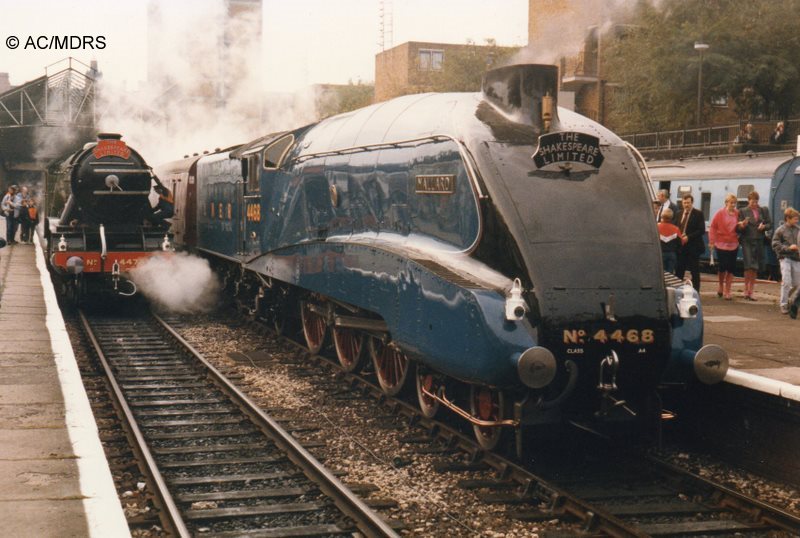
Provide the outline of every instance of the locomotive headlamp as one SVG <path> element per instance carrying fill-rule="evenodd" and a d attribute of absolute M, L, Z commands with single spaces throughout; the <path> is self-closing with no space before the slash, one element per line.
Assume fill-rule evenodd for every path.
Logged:
<path fill-rule="evenodd" d="M 173 250 L 172 247 L 171 243 L 169 240 L 169 236 L 165 233 L 164 239 L 161 245 L 162 252 L 163 251 L 169 251 Z"/>
<path fill-rule="evenodd" d="M 62 234 L 57 245 L 58 251 L 63 252 L 67 250 L 67 243 L 65 238 Z"/>
<path fill-rule="evenodd" d="M 685 282 L 682 290 L 683 294 L 681 298 L 678 302 L 678 310 L 681 317 L 685 319 L 695 318 L 699 311 L 699 305 L 697 297 L 696 297 L 692 286 L 688 281 Z"/>
<path fill-rule="evenodd" d="M 527 310 L 527 306 L 524 299 L 522 297 L 522 288 L 520 279 L 518 278 L 514 280 L 514 281 L 511 289 L 506 299 L 505 310 L 505 316 L 508 321 L 518 321 L 523 319 Z"/>

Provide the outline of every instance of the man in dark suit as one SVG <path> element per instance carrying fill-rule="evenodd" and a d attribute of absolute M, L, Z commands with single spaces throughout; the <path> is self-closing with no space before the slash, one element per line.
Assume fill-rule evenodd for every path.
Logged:
<path fill-rule="evenodd" d="M 703 212 L 693 207 L 694 197 L 690 194 L 685 194 L 681 200 L 682 208 L 678 213 L 675 222 L 681 232 L 682 244 L 678 251 L 676 270 L 676 276 L 682 280 L 687 269 L 691 272 L 693 286 L 699 293 L 700 285 L 699 257 L 705 252 L 704 236 L 705 232 L 705 220 Z"/>
<path fill-rule="evenodd" d="M 664 210 L 668 208 L 672 211 L 673 217 L 678 213 L 678 209 L 677 205 L 672 202 L 669 198 L 669 191 L 665 189 L 657 191 L 657 201 L 660 205 L 656 212 L 656 221 L 659 222 L 661 221 L 662 214 Z M 677 222 L 673 220 L 673 223 Z"/>

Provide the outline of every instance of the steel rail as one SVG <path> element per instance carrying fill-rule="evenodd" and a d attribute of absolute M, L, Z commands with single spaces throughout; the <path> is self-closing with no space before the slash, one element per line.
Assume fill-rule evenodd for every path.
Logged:
<path fill-rule="evenodd" d="M 615 538 L 646 538 L 650 536 L 603 509 L 584 501 L 552 483 L 504 457 L 492 452 L 487 452 L 478 446 L 474 439 L 442 422 L 424 417 L 418 408 L 400 399 L 386 396 L 379 386 L 359 374 L 343 372 L 335 361 L 320 355 L 314 355 L 314 359 L 337 370 L 352 383 L 356 383 L 368 391 L 377 401 L 392 408 L 394 412 L 407 417 L 410 425 L 417 425 L 469 455 L 474 460 L 479 460 L 495 470 L 498 474 L 514 481 L 525 490 L 523 494 L 532 497 L 537 496 L 544 501 L 550 503 L 549 511 L 554 519 L 568 515 L 582 522 L 585 531 L 590 532 L 593 537 L 598 534 Z M 281 340 L 301 349 L 308 350 L 303 345 L 286 336 L 278 336 Z"/>
<path fill-rule="evenodd" d="M 241 391 L 209 362 L 188 342 L 164 320 L 156 314 L 152 314 L 165 330 L 199 361 L 206 367 L 213 378 L 241 407 L 245 407 L 256 425 L 268 431 L 277 445 L 286 452 L 290 459 L 304 471 L 320 488 L 325 494 L 332 498 L 337 506 L 348 516 L 354 520 L 359 530 L 369 537 L 386 537 L 399 538 L 392 528 L 326 468 L 280 425 L 273 419 L 262 411 L 260 407 Z"/>
<path fill-rule="evenodd" d="M 112 389 L 114 397 L 121 411 L 136 444 L 136 449 L 140 454 L 146 467 L 146 471 L 154 482 L 155 494 L 158 498 L 169 522 L 177 535 L 181 537 L 189 538 L 191 534 L 182 517 L 179 509 L 171 495 L 167 485 L 157 466 L 156 462 L 149 449 L 142 433 L 119 385 L 116 380 L 110 365 L 105 356 L 90 323 L 81 309 L 78 313 L 82 325 L 98 356 Z"/>
<path fill-rule="evenodd" d="M 800 532 L 800 516 L 794 514 L 750 496 L 733 490 L 723 485 L 707 479 L 695 473 L 677 466 L 671 463 L 664 461 L 653 455 L 648 455 L 647 459 L 666 473 L 674 474 L 691 480 L 723 495 L 718 501 L 721 506 L 746 514 L 750 514 L 754 519 L 766 525 L 790 532 Z"/>
<path fill-rule="evenodd" d="M 472 459 L 481 461 L 497 471 L 499 475 L 512 480 L 523 487 L 524 495 L 537 496 L 550 502 L 549 510 L 554 517 L 569 515 L 581 521 L 585 532 L 598 533 L 616 538 L 631 537 L 646 537 L 650 535 L 642 531 L 635 522 L 627 522 L 601 507 L 585 501 L 553 483 L 534 474 L 530 471 L 499 454 L 483 451 L 470 437 L 439 421 L 424 417 L 416 407 L 402 400 L 386 396 L 378 386 L 359 374 L 342 372 L 335 361 L 320 355 L 315 355 L 317 361 L 340 371 L 343 376 L 352 383 L 358 383 L 378 400 L 393 408 L 394 412 L 408 417 L 410 423 L 430 432 L 432 436 L 440 437 L 453 447 L 471 454 Z M 646 459 L 661 468 L 664 474 L 691 479 L 722 495 L 719 506 L 734 513 L 747 515 L 766 526 L 795 533 L 800 527 L 800 517 L 752 497 L 737 492 L 647 454 Z M 284 341 L 305 350 L 303 345 L 287 337 L 280 337 Z M 429 396 L 435 396 L 426 391 Z"/>

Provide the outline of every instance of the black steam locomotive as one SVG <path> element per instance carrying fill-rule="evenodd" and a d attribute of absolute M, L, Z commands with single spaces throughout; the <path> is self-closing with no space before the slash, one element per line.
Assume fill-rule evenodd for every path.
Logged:
<path fill-rule="evenodd" d="M 154 179 L 150 168 L 142 157 L 125 143 L 118 134 L 100 133 L 96 142 L 87 143 L 83 148 L 58 164 L 48 177 L 43 207 L 47 209 L 44 233 L 47 242 L 47 257 L 51 270 L 60 282 L 61 291 L 76 301 L 85 294 L 109 291 L 123 295 L 134 295 L 137 287 L 125 275 L 141 261 L 156 252 L 172 250 L 171 235 L 165 227 L 151 225 L 148 221 L 151 211 L 150 198 Z"/>
<path fill-rule="evenodd" d="M 727 354 L 717 346 L 703 346 L 702 315 L 697 292 L 680 282 L 665 283 L 651 203 L 653 196 L 643 163 L 634 149 L 599 124 L 556 106 L 557 70 L 554 66 L 513 65 L 488 72 L 481 93 L 408 95 L 291 131 L 272 134 L 242 146 L 165 165 L 159 172 L 177 194 L 175 232 L 185 247 L 213 258 L 240 300 L 281 328 L 287 319 L 299 319 L 309 350 L 318 352 L 330 337 L 342 367 L 354 372 L 371 359 L 378 382 L 387 394 L 395 394 L 415 380 L 420 409 L 429 417 L 444 407 L 469 420 L 481 445 L 494 448 L 503 429 L 569 422 L 594 431 L 621 423 L 644 425 L 660 418 L 656 389 L 669 373 L 680 377 L 692 369 L 705 382 L 721 381 L 727 367 Z"/>

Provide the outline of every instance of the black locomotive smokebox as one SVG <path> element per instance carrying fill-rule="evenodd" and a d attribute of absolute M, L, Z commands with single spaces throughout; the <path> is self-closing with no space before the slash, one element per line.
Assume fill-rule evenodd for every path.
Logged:
<path fill-rule="evenodd" d="M 534 126 L 539 133 L 551 130 L 553 125 L 558 124 L 557 111 L 558 67 L 553 65 L 531 64 L 516 64 L 502 67 L 488 71 L 483 78 L 482 89 L 485 99 L 507 116 L 512 121 Z"/>

